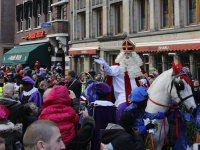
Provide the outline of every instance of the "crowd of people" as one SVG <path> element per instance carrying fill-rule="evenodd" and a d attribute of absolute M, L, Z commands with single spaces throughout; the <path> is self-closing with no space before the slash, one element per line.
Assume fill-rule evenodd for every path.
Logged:
<path fill-rule="evenodd" d="M 95 59 L 96 63 L 103 65 L 102 71 L 108 75 L 105 79 L 101 72 L 96 73 L 92 67 L 88 73 L 84 72 L 79 76 L 73 70 L 69 70 L 65 76 L 60 62 L 50 69 L 42 67 L 37 60 L 33 68 L 26 66 L 18 65 L 17 67 L 2 65 L 0 73 L 0 150 L 12 150 L 16 149 L 35 150 L 57 150 L 61 149 L 72 150 L 141 150 L 145 149 L 145 145 L 141 135 L 145 134 L 156 126 L 151 122 L 145 125 L 143 119 L 162 119 L 171 115 L 171 111 L 163 112 L 159 112 L 152 114 L 144 111 L 147 104 L 148 96 L 147 89 L 159 75 L 155 68 L 150 68 L 148 75 L 144 70 L 142 66 L 143 64 L 141 58 L 134 52 L 135 44 L 128 39 L 124 42 L 129 42 L 129 46 L 132 45 L 132 49 L 125 47 L 116 59 L 116 64 L 110 67 L 102 58 Z M 194 80 L 193 90 L 196 101 L 200 98 L 199 80 Z M 188 67 L 183 67 L 184 70 L 191 79 L 192 77 Z"/>

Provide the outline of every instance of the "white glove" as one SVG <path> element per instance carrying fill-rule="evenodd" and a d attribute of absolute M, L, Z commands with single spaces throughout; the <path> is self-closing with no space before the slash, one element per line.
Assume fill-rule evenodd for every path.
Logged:
<path fill-rule="evenodd" d="M 142 80 L 138 80 L 140 81 L 142 85 L 144 85 L 148 88 L 147 80 L 145 79 L 140 79 Z"/>
<path fill-rule="evenodd" d="M 96 62 L 96 63 L 104 65 L 107 64 L 105 60 L 101 58 L 93 60 Z"/>

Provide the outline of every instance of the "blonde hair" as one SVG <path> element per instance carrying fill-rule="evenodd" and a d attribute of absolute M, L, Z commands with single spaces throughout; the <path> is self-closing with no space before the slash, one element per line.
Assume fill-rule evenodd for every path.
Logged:
<path fill-rule="evenodd" d="M 46 81 L 42 81 L 39 86 L 41 89 L 46 83 L 47 85 Z"/>

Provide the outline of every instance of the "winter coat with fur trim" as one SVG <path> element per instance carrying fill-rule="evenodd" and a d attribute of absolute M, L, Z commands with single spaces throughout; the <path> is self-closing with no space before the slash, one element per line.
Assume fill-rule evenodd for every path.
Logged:
<path fill-rule="evenodd" d="M 62 137 L 63 142 L 68 145 L 70 141 L 74 138 L 75 134 L 75 125 L 78 124 L 79 118 L 78 114 L 76 114 L 75 110 L 72 108 L 70 106 L 72 102 L 71 97 L 70 99 L 69 94 L 66 87 L 64 86 L 55 86 L 50 92 L 43 103 L 42 108 L 44 109 L 38 119 L 41 120 L 49 120 L 56 123 L 58 126 L 60 130 Z"/>

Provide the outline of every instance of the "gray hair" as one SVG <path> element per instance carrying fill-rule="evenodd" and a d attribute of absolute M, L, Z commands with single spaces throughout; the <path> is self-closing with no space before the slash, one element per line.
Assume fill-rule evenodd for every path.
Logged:
<path fill-rule="evenodd" d="M 34 79 L 37 77 L 35 74 L 31 77 Z"/>
<path fill-rule="evenodd" d="M 10 96 L 11 98 L 14 94 L 14 85 L 10 83 L 6 83 L 8 84 L 4 85 L 3 92 L 4 97 L 5 96 Z"/>

